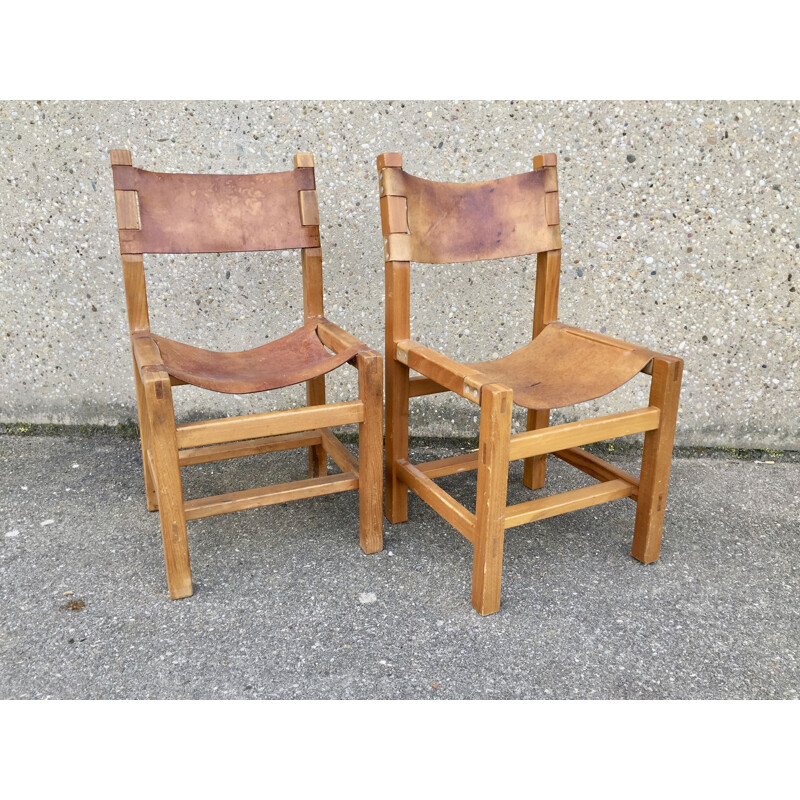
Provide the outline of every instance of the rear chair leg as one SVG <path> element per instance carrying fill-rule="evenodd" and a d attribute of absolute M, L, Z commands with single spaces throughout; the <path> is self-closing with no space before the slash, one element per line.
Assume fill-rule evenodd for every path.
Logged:
<path fill-rule="evenodd" d="M 193 594 L 187 535 L 183 504 L 183 497 L 171 387 L 168 375 L 164 372 L 151 372 L 145 376 L 144 382 L 155 466 L 157 491 L 169 593 L 172 599 L 187 597 Z"/>
<path fill-rule="evenodd" d="M 322 477 L 328 474 L 327 455 L 323 446 L 320 444 L 308 448 L 309 464 L 309 475 L 311 478 Z M 306 382 L 307 404 L 308 406 L 325 404 L 325 376 L 320 376 Z"/>
<path fill-rule="evenodd" d="M 152 445 L 150 425 L 145 392 L 138 366 L 134 357 L 134 370 L 140 438 L 143 462 L 144 479 L 147 507 L 150 512 L 158 510 L 157 496 L 154 478 L 152 474 L 148 452 Z"/>
<path fill-rule="evenodd" d="M 383 451 L 383 417 L 382 412 L 383 388 L 382 359 L 376 352 L 361 352 L 357 356 L 359 387 L 359 399 L 364 403 L 364 421 L 359 424 L 359 500 L 360 546 L 367 555 L 383 550 L 383 477 L 382 473 Z"/>
<path fill-rule="evenodd" d="M 388 352 L 387 356 L 386 373 L 386 448 L 385 456 L 386 462 L 385 476 L 386 484 L 386 517 L 392 523 L 406 522 L 408 517 L 408 487 L 397 477 L 396 466 L 398 460 L 407 460 L 409 432 L 408 424 L 409 406 L 409 368 L 395 359 L 396 353 Z"/>
<path fill-rule="evenodd" d="M 546 475 L 546 454 L 524 458 L 523 484 L 529 489 L 536 490 L 544 487 Z M 527 411 L 527 431 L 537 430 L 548 427 L 550 413 L 548 409 Z"/>
<path fill-rule="evenodd" d="M 632 553 L 633 557 L 646 564 L 658 560 L 660 550 L 664 516 L 680 391 L 683 363 L 681 359 L 664 356 L 654 357 L 649 405 L 658 407 L 661 411 L 658 428 L 645 434 Z"/>
<path fill-rule="evenodd" d="M 473 563 L 472 594 L 472 606 L 483 616 L 499 611 L 504 537 L 512 408 L 512 391 L 497 385 L 484 385 L 481 390 L 481 411 L 476 509 L 476 522 Z"/>

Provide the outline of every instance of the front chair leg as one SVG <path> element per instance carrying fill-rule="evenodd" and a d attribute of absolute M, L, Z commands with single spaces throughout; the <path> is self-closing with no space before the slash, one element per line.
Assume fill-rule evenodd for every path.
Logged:
<path fill-rule="evenodd" d="M 362 351 L 357 356 L 356 362 L 359 382 L 359 398 L 364 405 L 364 421 L 359 424 L 359 501 L 360 545 L 363 551 L 368 554 L 383 550 L 383 477 L 382 473 L 383 451 L 383 416 L 382 412 L 383 390 L 382 357 L 371 351 Z"/>
<path fill-rule="evenodd" d="M 144 382 L 149 420 L 164 551 L 169 592 L 172 600 L 187 597 L 193 594 L 186 525 L 184 513 L 182 484 L 178 456 L 176 428 L 169 376 L 164 372 L 151 372 L 146 374 Z"/>
<path fill-rule="evenodd" d="M 472 606 L 483 616 L 499 611 L 505 522 L 513 392 L 501 386 L 492 384 L 481 387 L 481 412 L 477 484 L 476 517 L 473 564 L 472 591 Z"/>
<path fill-rule="evenodd" d="M 678 358 L 657 355 L 653 362 L 652 378 L 649 404 L 660 409 L 659 427 L 645 434 L 632 553 L 633 557 L 646 564 L 656 561 L 659 557 L 676 422 L 679 400 L 683 362 Z"/>

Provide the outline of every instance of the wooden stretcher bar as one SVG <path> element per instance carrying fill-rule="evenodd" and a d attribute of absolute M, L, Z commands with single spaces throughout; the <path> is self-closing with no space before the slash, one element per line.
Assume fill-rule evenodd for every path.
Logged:
<path fill-rule="evenodd" d="M 181 467 L 191 465 L 285 450 L 302 447 L 318 445 L 322 442 L 318 431 L 303 432 L 287 434 L 213 445 L 189 448 L 179 451 L 179 462 Z"/>
<path fill-rule="evenodd" d="M 655 406 L 631 411 L 584 420 L 516 434 L 511 437 L 509 460 L 515 460 L 624 436 L 656 429 L 659 423 L 660 411 Z"/>
<path fill-rule="evenodd" d="M 350 472 L 336 475 L 320 477 L 195 499 L 184 503 L 184 513 L 186 521 L 237 511 L 251 509 L 301 499 L 332 494 L 358 488 L 358 477 Z"/>
<path fill-rule="evenodd" d="M 398 463 L 398 476 L 404 483 L 466 538 L 474 544 L 474 536 L 476 517 L 472 513 L 443 490 L 418 469 L 407 461 L 401 459 Z"/>
<path fill-rule="evenodd" d="M 278 435 L 360 422 L 364 419 L 363 403 L 359 400 L 321 406 L 310 406 L 297 409 L 187 423 L 177 426 L 178 449 L 230 442 L 262 436 Z"/>
<path fill-rule="evenodd" d="M 552 452 L 553 455 L 579 469 L 599 481 L 608 481 L 616 479 L 622 479 L 631 485 L 632 489 L 630 499 L 638 500 L 639 478 L 594 455 L 579 447 L 574 447 L 563 450 Z"/>
<path fill-rule="evenodd" d="M 351 472 L 357 476 L 359 473 L 359 467 L 357 459 L 328 428 L 322 428 L 318 432 L 322 446 L 327 454 L 343 472 Z"/>
<path fill-rule="evenodd" d="M 618 479 L 570 491 L 509 506 L 506 510 L 504 525 L 506 529 L 591 506 L 630 496 L 633 487 L 626 481 Z"/>

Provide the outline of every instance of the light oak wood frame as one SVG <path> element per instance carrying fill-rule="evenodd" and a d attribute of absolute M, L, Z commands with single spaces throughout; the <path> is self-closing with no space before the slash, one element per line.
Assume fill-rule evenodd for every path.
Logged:
<path fill-rule="evenodd" d="M 359 491 L 359 541 L 364 553 L 375 553 L 383 548 L 382 527 L 382 357 L 324 317 L 321 250 L 319 246 L 319 221 L 312 154 L 297 153 L 293 169 L 309 172 L 301 181 L 312 188 L 298 191 L 293 237 L 300 241 L 305 324 L 313 322 L 322 345 L 335 354 L 354 353 L 348 361 L 358 372 L 358 400 L 326 405 L 324 373 L 306 381 L 308 407 L 176 425 L 171 389 L 186 382 L 170 374 L 150 330 L 143 252 L 208 252 L 190 244 L 171 251 L 158 241 L 153 245 L 142 225 L 137 191 L 127 188 L 128 172 L 114 170 L 116 205 L 133 360 L 147 508 L 160 513 L 169 595 L 175 600 L 193 593 L 186 525 L 189 520 L 300 499 L 351 490 Z M 185 501 L 182 489 L 181 466 L 303 447 L 309 448 L 309 479 Z M 234 244 L 217 243 L 218 251 L 290 249 L 283 233 L 265 233 L 258 247 L 236 247 L 237 221 L 228 224 Z M 330 427 L 354 423 L 359 424 L 359 458 L 355 458 L 333 433 Z M 111 167 L 132 167 L 131 153 L 127 150 L 111 150 Z M 327 475 L 328 456 L 342 470 L 342 474 Z M 185 231 L 175 235 L 192 239 Z"/>
<path fill-rule="evenodd" d="M 555 154 L 538 155 L 533 162 L 534 171 L 542 171 L 538 192 L 540 223 L 523 244 L 502 240 L 478 241 L 470 230 L 471 250 L 440 224 L 446 213 L 434 218 L 438 239 L 421 243 L 413 235 L 409 197 L 403 189 L 417 180 L 402 173 L 402 155 L 388 152 L 377 159 L 386 280 L 385 366 L 386 370 L 385 513 L 391 523 L 407 521 L 407 492 L 411 489 L 473 544 L 472 606 L 483 616 L 499 611 L 504 534 L 507 528 L 628 496 L 637 503 L 632 556 L 646 564 L 659 557 L 683 362 L 678 358 L 652 352 L 641 371 L 652 376 L 649 405 L 642 409 L 550 427 L 549 409 L 528 409 L 527 432 L 511 435 L 512 388 L 489 380 L 477 368 L 455 362 L 410 339 L 410 263 L 418 252 L 428 264 L 538 254 L 533 319 L 533 340 L 557 319 L 561 248 Z M 454 392 L 480 406 L 479 448 L 477 452 L 415 465 L 408 460 L 410 398 L 446 391 Z M 524 459 L 524 485 L 537 490 L 545 484 L 545 458 L 549 452 L 599 481 L 596 485 L 508 506 L 506 502 L 509 460 Z M 582 445 L 641 432 L 645 433 L 641 472 L 638 478 L 583 449 Z M 477 494 L 475 515 L 439 487 L 434 478 L 477 469 Z M 466 184 L 457 203 L 448 203 L 448 210 L 465 207 L 477 225 L 496 231 L 490 218 L 496 207 L 482 216 L 478 207 L 469 208 Z M 636 346 L 574 329 L 588 338 L 627 350 Z M 415 200 L 415 213 L 422 218 L 423 201 Z M 439 184 L 443 193 L 454 184 Z M 425 187 L 430 195 L 440 189 Z M 522 226 L 510 225 L 515 232 Z"/>

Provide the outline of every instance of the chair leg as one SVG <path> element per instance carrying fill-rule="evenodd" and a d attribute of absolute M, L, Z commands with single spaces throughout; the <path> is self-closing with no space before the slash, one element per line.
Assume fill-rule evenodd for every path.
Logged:
<path fill-rule="evenodd" d="M 399 459 L 408 460 L 409 420 L 409 368 L 395 359 L 396 353 L 388 352 L 386 362 L 386 442 L 385 447 L 386 517 L 392 524 L 407 521 L 408 489 L 396 475 L 396 465 Z"/>
<path fill-rule="evenodd" d="M 363 551 L 368 554 L 383 550 L 383 478 L 382 474 L 383 458 L 383 389 L 382 358 L 375 352 L 360 352 L 357 357 L 357 364 L 359 383 L 359 399 L 364 403 L 364 421 L 359 424 L 359 501 L 360 545 Z"/>
<path fill-rule="evenodd" d="M 322 445 L 316 445 L 308 448 L 309 464 L 309 474 L 310 478 L 326 476 L 328 473 L 327 455 Z M 307 405 L 309 406 L 325 404 L 326 393 L 325 392 L 325 376 L 320 376 L 306 382 Z"/>
<path fill-rule="evenodd" d="M 148 451 L 151 446 L 151 434 L 144 387 L 138 368 L 134 357 L 134 372 L 141 447 L 143 462 L 144 479 L 147 507 L 150 512 L 158 510 L 157 494 L 148 456 Z"/>
<path fill-rule="evenodd" d="M 659 408 L 661 412 L 658 428 L 645 434 L 632 553 L 633 557 L 646 564 L 657 560 L 660 552 L 663 524 L 680 390 L 683 362 L 678 358 L 659 356 L 654 359 L 649 404 Z"/>
<path fill-rule="evenodd" d="M 484 385 L 481 390 L 481 411 L 476 509 L 476 521 L 473 562 L 472 593 L 472 605 L 483 616 L 499 611 L 504 537 L 512 408 L 512 391 L 496 385 Z"/>
<path fill-rule="evenodd" d="M 524 459 L 523 483 L 527 488 L 535 490 L 543 488 L 545 484 L 546 472 L 546 455 L 539 455 Z M 550 411 L 546 409 L 527 410 L 527 431 L 538 430 L 549 426 Z"/>
<path fill-rule="evenodd" d="M 171 388 L 168 376 L 164 373 L 151 373 L 145 377 L 145 388 L 155 466 L 155 472 L 168 586 L 171 599 L 176 599 L 191 596 L 193 592 L 185 517 L 184 513 L 182 484 L 178 456 L 177 439 Z"/>

